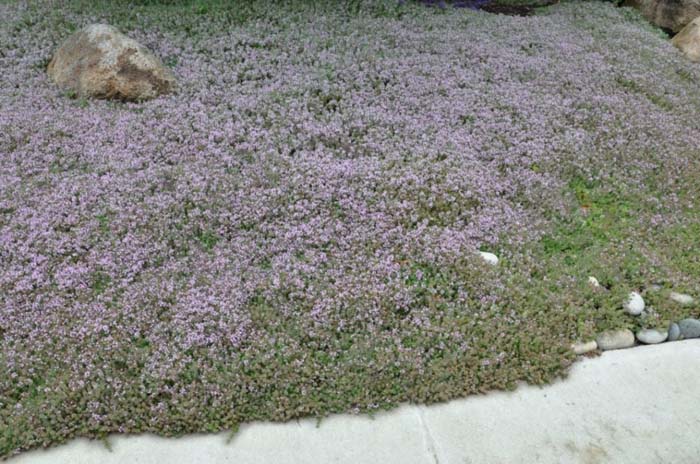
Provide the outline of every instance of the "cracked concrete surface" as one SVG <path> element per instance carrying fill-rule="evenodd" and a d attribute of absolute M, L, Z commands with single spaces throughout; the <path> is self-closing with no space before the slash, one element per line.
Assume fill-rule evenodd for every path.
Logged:
<path fill-rule="evenodd" d="M 432 458 L 432 464 L 440 464 L 441 460 L 438 451 L 438 447 L 436 441 L 431 432 L 430 428 L 425 419 L 425 406 L 413 406 L 419 421 L 422 428 L 424 442 L 427 455 Z"/>
<path fill-rule="evenodd" d="M 177 439 L 167 439 L 146 435 L 129 437 L 115 436 L 109 439 L 114 451 L 108 451 L 102 443 L 79 439 L 54 449 L 29 452 L 7 461 L 11 464 L 135 464 L 232 463 L 241 464 L 362 463 L 433 464 L 569 463 L 584 464 L 615 463 L 654 464 L 672 462 L 678 464 L 700 464 L 700 339 L 603 353 L 602 357 L 583 360 L 575 365 L 567 379 L 542 388 L 522 386 L 513 392 L 496 392 L 432 406 L 406 405 L 372 419 L 366 416 L 334 416 L 321 422 L 319 427 L 313 419 L 282 424 L 258 423 L 245 425 L 231 443 L 227 444 L 227 434 L 189 436 Z"/>

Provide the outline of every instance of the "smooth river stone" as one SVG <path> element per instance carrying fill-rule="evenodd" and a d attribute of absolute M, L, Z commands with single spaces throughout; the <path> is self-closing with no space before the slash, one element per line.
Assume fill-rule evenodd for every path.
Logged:
<path fill-rule="evenodd" d="M 492 265 L 497 265 L 499 261 L 498 257 L 495 254 L 487 252 L 480 252 L 480 256 L 488 263 Z"/>
<path fill-rule="evenodd" d="M 683 339 L 698 338 L 700 337 L 700 320 L 690 318 L 681 320 L 677 323 L 680 330 L 680 334 Z"/>
<path fill-rule="evenodd" d="M 631 292 L 627 300 L 624 305 L 624 309 L 628 314 L 637 316 L 642 313 L 645 307 L 645 303 L 642 297 L 639 293 L 635 292 Z"/>
<path fill-rule="evenodd" d="M 674 341 L 679 340 L 681 336 L 680 331 L 679 325 L 676 323 L 671 323 L 668 330 L 668 340 L 670 341 Z"/>
<path fill-rule="evenodd" d="M 576 355 L 580 355 L 588 353 L 597 350 L 597 342 L 594 340 L 587 342 L 579 342 L 572 345 L 572 349 Z"/>
<path fill-rule="evenodd" d="M 599 349 L 606 351 L 611 350 L 627 348 L 634 346 L 635 342 L 635 334 L 630 330 L 624 329 L 622 330 L 617 330 L 607 331 L 599 334 L 596 340 Z"/>
<path fill-rule="evenodd" d="M 642 343 L 647 344 L 656 344 L 664 342 L 668 338 L 668 333 L 666 330 L 648 329 L 644 329 L 637 332 L 636 336 L 638 340 Z"/>

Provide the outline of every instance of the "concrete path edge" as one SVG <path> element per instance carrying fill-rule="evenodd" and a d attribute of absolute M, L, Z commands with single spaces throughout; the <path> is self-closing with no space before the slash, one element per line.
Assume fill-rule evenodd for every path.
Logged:
<path fill-rule="evenodd" d="M 212 464 L 391 463 L 403 464 L 612 463 L 656 464 L 664 462 L 697 464 L 700 460 L 700 339 L 607 352 L 598 358 L 582 360 L 574 365 L 568 378 L 544 387 L 522 386 L 512 392 L 495 392 L 431 406 L 406 405 L 371 418 L 367 416 L 339 415 L 328 418 L 319 425 L 312 419 L 282 423 L 253 423 L 244 425 L 231 442 L 227 443 L 228 434 L 194 435 L 171 440 L 150 435 L 110 437 L 111 452 L 100 442 L 79 439 L 55 448 L 26 452 L 6 462 L 13 464 L 161 464 L 208 463 Z"/>

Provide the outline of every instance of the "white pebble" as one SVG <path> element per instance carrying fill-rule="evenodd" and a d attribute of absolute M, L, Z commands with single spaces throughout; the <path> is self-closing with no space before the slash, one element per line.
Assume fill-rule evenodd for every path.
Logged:
<path fill-rule="evenodd" d="M 588 279 L 588 283 L 592 286 L 596 288 L 600 287 L 600 283 L 599 282 L 595 277 L 591 276 L 589 276 Z"/>
<path fill-rule="evenodd" d="M 488 263 L 492 265 L 497 265 L 499 261 L 498 257 L 495 254 L 487 252 L 480 252 L 480 256 Z"/>
<path fill-rule="evenodd" d="M 671 292 L 669 295 L 670 299 L 682 305 L 688 305 L 693 304 L 694 300 L 692 296 L 685 294 L 675 292 Z"/>
<path fill-rule="evenodd" d="M 631 292 L 627 300 L 624 305 L 624 308 L 627 313 L 631 315 L 640 315 L 643 311 L 645 307 L 645 303 L 642 297 L 639 293 L 635 292 Z"/>

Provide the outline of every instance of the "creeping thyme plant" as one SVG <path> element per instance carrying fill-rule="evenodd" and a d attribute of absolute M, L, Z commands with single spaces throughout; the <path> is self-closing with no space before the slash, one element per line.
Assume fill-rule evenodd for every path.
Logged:
<path fill-rule="evenodd" d="M 606 2 L 563 2 L 522 18 L 465 9 L 438 9 L 388 0 L 344 2 L 208 1 L 145 2 L 68 0 L 0 0 L 0 339 L 0 457 L 80 436 L 102 437 L 112 432 L 153 432 L 164 435 L 235 429 L 240 422 L 389 408 L 400 402 L 436 402 L 494 389 L 513 388 L 517 382 L 544 383 L 564 374 L 573 360 L 569 344 L 610 328 L 665 327 L 671 319 L 700 315 L 700 307 L 678 308 L 664 296 L 670 289 L 700 296 L 700 144 L 700 67 L 689 62 L 635 12 Z M 44 69 L 56 47 L 74 31 L 95 22 L 110 23 L 158 54 L 179 80 L 178 93 L 142 103 L 85 100 L 61 91 L 50 82 Z M 658 291 L 644 293 L 649 311 L 644 318 L 632 318 L 620 310 L 626 294 L 654 284 Z M 493 267 L 479 258 L 478 250 L 496 253 L 501 262 Z M 595 290 L 586 281 L 592 274 L 603 286 Z"/>

